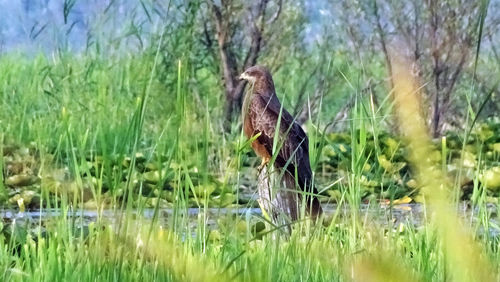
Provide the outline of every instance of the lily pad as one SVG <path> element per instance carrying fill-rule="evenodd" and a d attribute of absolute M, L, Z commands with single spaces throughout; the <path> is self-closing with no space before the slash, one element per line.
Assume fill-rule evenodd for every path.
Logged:
<path fill-rule="evenodd" d="M 407 196 L 402 197 L 404 198 L 397 199 L 393 201 L 393 203 L 394 205 L 407 204 L 411 202 L 412 200 L 413 199 Z"/>
<path fill-rule="evenodd" d="M 145 181 L 149 183 L 157 184 L 158 183 L 165 177 L 167 173 L 167 169 L 160 170 L 162 171 L 157 170 L 145 172 L 143 175 Z"/>
<path fill-rule="evenodd" d="M 487 188 L 491 190 L 497 191 L 500 187 L 500 167 L 496 166 L 498 167 L 493 167 L 484 171 L 484 173 L 480 175 L 480 180 L 483 185 Z"/>
<path fill-rule="evenodd" d="M 9 177 L 5 180 L 5 184 L 8 186 L 20 187 L 32 185 L 38 182 L 41 179 L 36 176 L 24 174 L 20 174 L 18 175 L 14 175 Z"/>
<path fill-rule="evenodd" d="M 491 149 L 495 152 L 500 153 L 500 142 L 498 143 L 491 144 Z"/>
<path fill-rule="evenodd" d="M 196 186 L 193 188 L 194 192 L 198 198 L 203 198 L 208 196 L 212 194 L 216 189 L 216 188 L 214 184 L 211 184 L 207 185 L 200 185 Z"/>
<path fill-rule="evenodd" d="M 220 207 L 226 207 L 232 204 L 237 200 L 235 195 L 232 193 L 224 193 L 224 194 L 213 197 L 214 202 Z"/>
<path fill-rule="evenodd" d="M 379 155 L 378 157 L 378 161 L 381 167 L 384 168 L 385 171 L 389 173 L 396 173 L 406 166 L 406 163 L 404 162 L 397 162 L 393 163 L 386 158 L 385 155 Z"/>

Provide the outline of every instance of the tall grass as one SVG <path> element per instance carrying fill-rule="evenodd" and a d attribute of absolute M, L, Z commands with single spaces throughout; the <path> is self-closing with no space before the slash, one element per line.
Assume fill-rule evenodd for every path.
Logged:
<path fill-rule="evenodd" d="M 4 280 L 19 281 L 115 280 L 126 281 L 153 280 L 200 280 L 231 279 L 252 281 L 289 280 L 336 281 L 355 279 L 364 280 L 369 277 L 374 280 L 443 280 L 449 277 L 448 257 L 455 255 L 443 251 L 439 233 L 430 227 L 414 228 L 409 222 L 398 229 L 374 226 L 356 211 L 360 205 L 359 182 L 369 154 L 376 152 L 365 152 L 370 117 L 368 101 L 361 99 L 356 102 L 351 118 L 353 155 L 348 183 L 342 189 L 352 213 L 347 217 L 337 216 L 327 228 L 314 230 L 307 237 L 296 231 L 287 241 L 271 232 L 258 240 L 251 231 L 252 219 L 246 215 L 229 217 L 219 214 L 219 226 L 216 231 L 206 223 L 215 216 L 208 211 L 209 194 L 195 200 L 200 212 L 195 225 L 185 209 L 193 204 L 188 196 L 194 188 L 190 171 L 195 166 L 204 178 L 219 173 L 230 191 L 236 188 L 239 171 L 248 157 L 241 145 L 232 146 L 231 137 L 237 139 L 237 135 L 222 135 L 206 98 L 198 109 L 189 102 L 193 97 L 186 87 L 189 66 L 180 61 L 177 66 L 177 83 L 175 89 L 166 88 L 154 75 L 154 59 L 129 58 L 112 65 L 98 61 L 72 60 L 64 57 L 47 60 L 41 56 L 32 62 L 3 57 L 2 62 L 2 123 L 6 125 L 2 134 L 6 142 L 27 143 L 34 142 L 46 164 L 40 171 L 42 175 L 63 166 L 67 167 L 78 188 L 87 180 L 81 177 L 95 162 L 100 177 L 91 192 L 99 209 L 124 205 L 129 211 L 138 208 L 139 212 L 146 207 L 145 200 L 137 197 L 140 193 L 130 180 L 126 187 L 120 187 L 122 177 L 132 179 L 134 165 L 140 152 L 168 170 L 173 170 L 176 184 L 174 213 L 165 220 L 159 212 L 159 200 L 155 205 L 157 212 L 153 219 L 134 219 L 133 213 L 124 213 L 122 226 L 103 217 L 87 228 L 83 222 L 81 189 L 76 193 L 59 193 L 60 201 L 53 201 L 46 191 L 41 200 L 44 207 L 55 207 L 75 215 L 71 217 L 62 216 L 36 224 L 41 229 L 34 235 L 26 235 L 14 222 L 4 227 L 12 231 L 1 234 L 0 263 Z M 498 261 L 497 241 L 489 241 L 485 252 L 492 261 Z M 130 168 L 120 172 L 112 172 L 112 162 L 129 160 Z M 104 204 L 104 190 L 112 195 L 112 203 Z M 106 180 L 102 175 L 117 174 Z M 166 96 L 174 99 L 175 103 L 168 103 Z M 26 77 L 34 77 L 30 82 L 24 83 Z"/>

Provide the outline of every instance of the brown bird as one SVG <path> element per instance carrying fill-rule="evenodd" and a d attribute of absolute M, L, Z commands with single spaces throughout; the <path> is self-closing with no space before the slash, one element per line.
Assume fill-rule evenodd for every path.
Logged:
<path fill-rule="evenodd" d="M 278 194 L 278 203 L 273 205 L 287 214 L 293 221 L 298 218 L 300 210 L 298 206 L 302 199 L 302 195 L 305 195 L 306 211 L 309 215 L 315 218 L 323 212 L 318 199 L 312 195 L 318 193 L 312 182 L 312 173 L 309 158 L 308 140 L 307 136 L 299 124 L 294 119 L 290 113 L 283 108 L 275 92 L 274 82 L 270 73 L 264 66 L 252 66 L 240 75 L 240 79 L 248 81 L 251 87 L 245 96 L 242 109 L 243 129 L 247 138 L 258 136 L 250 145 L 258 156 L 262 158 L 261 170 L 272 160 L 274 139 L 278 136 L 276 150 L 279 150 L 273 164 L 283 176 L 282 182 L 285 183 L 286 192 Z M 296 191 L 297 186 L 305 193 Z M 279 124 L 279 134 L 275 134 Z M 297 192 L 290 193 L 290 189 Z"/>

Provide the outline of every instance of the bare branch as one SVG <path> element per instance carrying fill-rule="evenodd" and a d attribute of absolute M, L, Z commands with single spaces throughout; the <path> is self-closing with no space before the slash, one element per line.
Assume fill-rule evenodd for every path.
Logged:
<path fill-rule="evenodd" d="M 234 95 L 234 91 L 236 82 L 237 70 L 235 59 L 235 56 L 231 53 L 229 43 L 226 36 L 228 32 L 227 27 L 228 25 L 223 17 L 223 13 L 215 3 L 212 1 L 210 2 L 214 17 L 215 21 L 216 33 L 219 48 L 219 52 L 223 73 L 224 80 L 226 91 L 226 98 L 228 101 L 232 101 L 235 99 Z M 234 103 L 226 103 L 226 114 L 228 120 L 233 113 L 234 107 Z"/>
<path fill-rule="evenodd" d="M 489 41 L 491 45 L 490 47 L 491 47 L 493 54 L 496 60 L 498 65 L 500 65 L 500 57 L 497 50 L 496 46 L 493 41 L 492 36 L 493 35 L 489 34 L 487 36 Z"/>
<path fill-rule="evenodd" d="M 276 11 L 273 15 L 267 22 L 266 24 L 269 25 L 273 24 L 279 17 L 282 9 L 282 0 L 278 0 L 278 1 L 277 5 L 278 7 Z"/>
<path fill-rule="evenodd" d="M 251 44 L 244 61 L 243 66 L 243 70 L 253 65 L 255 65 L 261 48 L 262 36 L 264 29 L 265 17 L 265 13 L 268 0 L 261 0 L 257 6 L 257 14 L 253 16 L 253 13 L 249 13 L 252 15 L 251 36 Z M 260 19 L 260 22 L 257 21 Z"/>
<path fill-rule="evenodd" d="M 390 89 L 394 88 L 393 87 L 392 74 L 392 67 L 390 58 L 388 53 L 386 39 L 386 35 L 381 23 L 381 18 L 379 12 L 377 1 L 378 0 L 374 0 L 376 1 L 373 1 L 374 14 L 376 21 L 376 25 L 379 36 L 380 42 L 384 56 L 388 73 L 389 77 L 390 85 Z"/>

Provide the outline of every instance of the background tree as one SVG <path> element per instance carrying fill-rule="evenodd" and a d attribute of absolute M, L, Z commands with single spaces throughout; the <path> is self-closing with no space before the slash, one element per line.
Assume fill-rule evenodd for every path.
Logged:
<path fill-rule="evenodd" d="M 473 58 L 479 41 L 478 34 L 480 21 L 488 1 L 468 1 L 464 0 L 448 1 L 437 1 L 433 0 L 423 1 L 412 0 L 404 1 L 380 0 L 359 0 L 357 1 L 341 1 L 339 5 L 334 5 L 335 10 L 341 8 L 345 13 L 343 20 L 348 28 L 345 31 L 358 52 L 362 50 L 372 50 L 372 55 L 381 53 L 386 64 L 389 90 L 392 86 L 391 78 L 392 68 L 388 54 L 388 45 L 392 44 L 397 41 L 403 42 L 407 52 L 415 62 L 413 73 L 423 82 L 427 95 L 427 103 L 429 107 L 428 117 L 433 137 L 441 135 L 443 131 L 451 126 L 458 126 L 463 115 L 457 108 L 453 101 L 458 98 L 456 89 L 462 75 L 467 69 L 472 67 Z"/>

